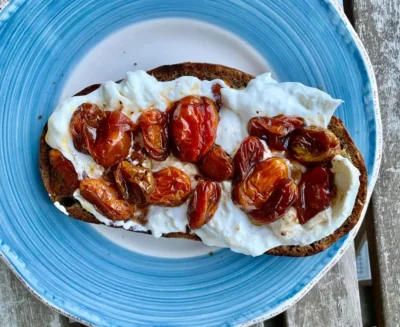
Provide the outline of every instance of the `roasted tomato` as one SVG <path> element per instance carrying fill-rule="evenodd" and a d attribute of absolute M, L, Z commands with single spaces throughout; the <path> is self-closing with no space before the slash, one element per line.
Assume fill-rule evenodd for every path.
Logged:
<path fill-rule="evenodd" d="M 78 187 L 79 189 L 79 183 L 77 174 L 72 163 L 63 156 L 61 152 L 55 149 L 51 149 L 49 153 L 49 157 L 51 168 L 50 183 L 51 190 L 58 196 L 71 196 Z"/>
<path fill-rule="evenodd" d="M 153 174 L 155 183 L 155 188 L 154 192 L 150 195 L 150 203 L 171 207 L 178 206 L 186 201 L 190 194 L 191 190 L 191 183 L 189 178 L 184 172 L 177 168 L 171 166 L 156 172 Z"/>
<path fill-rule="evenodd" d="M 115 183 L 120 194 L 124 199 L 132 203 L 143 204 L 148 202 L 151 194 L 154 190 L 155 186 L 153 175 L 150 169 L 138 166 L 135 165 L 127 161 L 122 161 L 114 168 L 113 173 Z"/>
<path fill-rule="evenodd" d="M 249 212 L 249 218 L 252 223 L 256 225 L 260 225 L 272 223 L 282 217 L 298 199 L 298 190 L 297 185 L 290 179 L 286 178 L 277 182 L 273 191 L 271 195 L 265 203 L 258 209 Z"/>
<path fill-rule="evenodd" d="M 201 227 L 210 221 L 217 210 L 219 201 L 221 197 L 221 187 L 217 182 L 209 180 L 200 180 L 197 185 L 194 193 L 189 203 L 188 213 L 189 225 L 190 229 L 197 229 Z"/>
<path fill-rule="evenodd" d="M 280 180 L 288 177 L 288 168 L 284 160 L 276 157 L 273 157 L 256 164 L 244 180 L 234 186 L 232 194 L 233 201 L 244 209 L 246 210 L 250 210 L 261 207 L 271 195 L 275 187 L 275 184 Z"/>
<path fill-rule="evenodd" d="M 96 105 L 88 103 L 84 103 L 75 111 L 71 119 L 70 126 L 70 130 L 72 135 L 74 146 L 77 151 L 88 154 L 91 154 L 92 149 L 95 147 L 97 131 L 100 126 L 105 118 L 105 113 Z"/>
<path fill-rule="evenodd" d="M 132 141 L 131 131 L 132 131 L 138 127 L 124 114 L 118 111 L 106 111 L 106 118 L 101 126 L 97 131 L 96 146 L 91 152 L 92 156 L 97 163 L 105 167 L 110 167 L 119 162 L 128 156 Z"/>
<path fill-rule="evenodd" d="M 151 195 L 155 188 L 155 184 L 152 172 L 150 169 L 136 166 L 127 161 L 121 161 L 117 166 L 114 171 L 114 178 L 119 192 L 122 197 L 132 203 L 142 204 L 146 204 L 149 200 Z"/>
<path fill-rule="evenodd" d="M 247 175 L 250 171 L 252 167 L 263 159 L 264 147 L 261 141 L 256 137 L 250 136 L 245 138 L 241 144 L 233 159 L 234 164 L 235 178 L 236 182 L 243 180 Z"/>
<path fill-rule="evenodd" d="M 332 173 L 326 168 L 321 166 L 317 166 L 306 171 L 303 175 L 300 184 L 298 185 L 300 197 L 296 208 L 300 224 L 303 224 L 320 212 L 329 207 L 331 203 L 331 189 Z"/>
<path fill-rule="evenodd" d="M 167 114 L 155 109 L 153 109 L 144 112 L 141 116 L 139 123 L 142 131 L 145 150 L 149 156 L 155 160 L 159 161 L 163 161 L 167 158 L 169 154 L 168 145 L 168 118 Z"/>
<path fill-rule="evenodd" d="M 75 148 L 81 152 L 90 154 L 97 163 L 105 167 L 110 167 L 127 157 L 131 145 L 132 137 L 131 132 L 138 127 L 125 115 L 119 111 L 108 111 L 104 112 L 95 105 L 85 103 L 79 107 L 72 117 L 70 124 L 70 128 Z"/>
<path fill-rule="evenodd" d="M 196 163 L 209 151 L 214 144 L 216 136 L 219 118 L 217 108 L 214 102 L 210 99 L 206 97 L 192 96 L 188 96 L 178 101 L 173 105 L 171 121 L 169 128 L 169 133 L 171 140 L 171 148 L 175 156 L 182 161 Z"/>
<path fill-rule="evenodd" d="M 288 149 L 289 139 L 289 134 L 295 130 L 303 127 L 306 125 L 304 119 L 294 116 L 289 116 L 279 115 L 272 118 L 266 117 L 255 117 L 250 120 L 248 124 L 248 131 L 250 135 L 256 136 L 266 141 L 269 147 L 272 149 L 280 151 Z"/>
<path fill-rule="evenodd" d="M 229 155 L 222 147 L 218 145 L 214 145 L 212 149 L 206 154 L 200 162 L 198 166 L 201 173 L 205 176 L 213 180 L 217 181 L 221 181 L 225 180 L 232 179 L 234 171 L 233 161 Z"/>
<path fill-rule="evenodd" d="M 212 92 L 216 100 L 216 103 L 218 110 L 220 109 L 222 104 L 221 101 L 221 89 L 223 88 L 220 83 L 219 85 L 218 83 L 212 86 Z M 230 87 L 230 83 L 228 81 L 224 81 L 227 86 Z"/>
<path fill-rule="evenodd" d="M 92 179 L 88 178 L 81 181 L 80 186 L 80 192 L 81 196 L 93 205 L 101 214 L 114 221 L 121 220 L 125 220 L 134 214 L 134 206 L 119 197 L 118 192 L 110 183 L 100 179 Z"/>
<path fill-rule="evenodd" d="M 329 161 L 335 156 L 341 152 L 340 141 L 330 130 L 312 126 L 314 127 L 307 127 L 297 130 L 291 138 L 290 145 L 290 151 L 297 160 L 304 163 L 313 163 Z"/>

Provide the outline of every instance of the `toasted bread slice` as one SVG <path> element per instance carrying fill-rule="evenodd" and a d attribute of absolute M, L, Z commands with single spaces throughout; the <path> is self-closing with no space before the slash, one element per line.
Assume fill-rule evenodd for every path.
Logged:
<path fill-rule="evenodd" d="M 326 249 L 350 231 L 356 224 L 359 219 L 366 200 L 367 192 L 367 173 L 363 159 L 360 153 L 340 119 L 333 116 L 328 127 L 339 139 L 343 150 L 342 155 L 350 159 L 360 172 L 360 186 L 351 216 L 332 234 L 309 245 L 303 246 L 280 246 L 272 249 L 266 252 L 268 254 L 286 256 L 309 256 L 320 252 Z M 222 79 L 230 83 L 231 87 L 239 89 L 246 87 L 249 81 L 255 77 L 235 69 L 219 65 L 200 63 L 182 63 L 184 64 L 168 65 L 159 67 L 147 72 L 161 81 L 167 81 L 175 79 L 182 76 L 194 76 L 204 80 Z M 50 186 L 50 169 L 49 154 L 50 148 L 45 141 L 45 137 L 47 130 L 47 124 L 43 130 L 40 140 L 40 170 L 45 187 L 53 202 L 59 201 L 66 209 L 70 217 L 90 223 L 99 224 L 101 223 L 91 214 L 83 209 L 79 203 L 72 198 L 62 198 L 54 195 Z M 169 238 L 177 238 L 201 241 L 197 235 L 186 233 L 170 233 L 162 236 Z M 84 89 L 75 95 L 85 95 L 97 89 L 101 84 L 95 84 Z"/>

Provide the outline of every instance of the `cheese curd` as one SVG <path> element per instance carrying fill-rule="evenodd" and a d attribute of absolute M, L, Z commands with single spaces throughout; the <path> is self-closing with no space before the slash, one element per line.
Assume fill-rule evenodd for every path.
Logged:
<path fill-rule="evenodd" d="M 300 116 L 306 120 L 307 124 L 326 128 L 334 111 L 341 102 L 321 91 L 298 83 L 279 83 L 272 78 L 270 73 L 263 74 L 250 81 L 247 87 L 242 90 L 229 89 L 222 80 L 202 81 L 194 77 L 182 77 L 169 82 L 159 82 L 152 76 L 143 71 L 128 72 L 122 83 L 107 82 L 102 84 L 100 88 L 85 96 L 76 96 L 63 101 L 56 109 L 49 119 L 46 141 L 51 147 L 60 150 L 66 158 L 72 162 L 81 180 L 85 173 L 90 177 L 99 178 L 105 170 L 89 156 L 78 152 L 74 147 L 69 128 L 69 123 L 74 112 L 81 104 L 89 102 L 107 110 L 119 109 L 136 123 L 143 111 L 154 108 L 164 111 L 174 102 L 188 95 L 205 96 L 215 100 L 211 87 L 217 83 L 223 86 L 221 90 L 222 107 L 219 113 L 220 120 L 217 132 L 216 143 L 220 145 L 233 156 L 247 134 L 247 123 L 250 118 L 264 115 L 272 117 L 279 114 Z M 331 234 L 350 216 L 358 193 L 360 173 L 348 159 L 338 155 L 332 161 L 332 170 L 337 191 L 331 206 L 318 214 L 303 225 L 298 224 L 296 209 L 291 208 L 284 217 L 270 224 L 259 226 L 251 224 L 245 213 L 233 203 L 231 197 L 232 184 L 229 180 L 221 183 L 222 193 L 218 208 L 212 220 L 201 228 L 193 231 L 209 246 L 229 247 L 236 252 L 254 256 L 260 255 L 272 248 L 281 245 L 306 245 Z M 188 202 L 176 207 L 164 207 L 151 205 L 147 217 L 148 223 L 144 226 L 132 221 L 112 221 L 102 215 L 76 190 L 74 196 L 81 204 L 83 208 L 91 213 L 100 221 L 109 226 L 116 226 L 135 231 L 151 231 L 153 236 L 158 237 L 171 232 L 186 232 Z M 170 166 L 181 169 L 190 177 L 193 189 L 197 183 L 195 177 L 199 173 L 196 165 L 181 162 L 171 155 L 168 159 L 162 162 L 152 161 L 149 165 L 154 172 Z M 305 167 L 296 162 L 287 162 L 291 176 L 297 182 L 296 177 L 305 171 Z M 264 158 L 282 154 L 270 151 L 265 144 Z"/>

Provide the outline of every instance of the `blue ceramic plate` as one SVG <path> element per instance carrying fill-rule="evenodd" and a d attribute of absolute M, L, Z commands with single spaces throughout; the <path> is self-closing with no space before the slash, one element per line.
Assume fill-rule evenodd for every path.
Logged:
<path fill-rule="evenodd" d="M 345 101 L 336 114 L 342 118 L 365 158 L 369 176 L 369 195 L 375 182 L 381 151 L 381 130 L 374 77 L 364 49 L 337 4 L 329 1 L 261 0 L 249 2 L 240 0 L 222 1 L 159 0 L 81 1 L 16 1 L 11 2 L 0 14 L 0 249 L 2 257 L 33 292 L 49 305 L 68 315 L 91 325 L 104 326 L 195 326 L 244 325 L 273 316 L 298 300 L 338 259 L 354 236 L 354 231 L 321 254 L 306 258 L 292 258 L 265 256 L 254 258 L 237 254 L 225 249 L 216 251 L 212 257 L 206 253 L 211 249 L 193 242 L 163 240 L 158 242 L 151 237 L 103 228 L 96 228 L 64 216 L 50 202 L 41 181 L 38 166 L 39 137 L 46 120 L 60 100 L 93 83 L 121 79 L 128 70 L 153 68 L 160 65 L 188 61 L 213 62 L 235 67 L 254 74 L 270 70 L 280 81 L 296 81 L 325 90 L 334 97 Z"/>

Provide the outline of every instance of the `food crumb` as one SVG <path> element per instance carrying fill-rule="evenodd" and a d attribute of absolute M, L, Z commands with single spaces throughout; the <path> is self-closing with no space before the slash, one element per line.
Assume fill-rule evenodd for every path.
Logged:
<path fill-rule="evenodd" d="M 212 251 L 208 253 L 210 256 L 213 256 L 214 254 Z"/>
<path fill-rule="evenodd" d="M 42 114 L 41 116 L 40 114 L 38 117 L 39 120 L 43 118 Z"/>
<path fill-rule="evenodd" d="M 281 232 L 282 237 L 283 236 L 286 236 L 286 232 Z"/>
<path fill-rule="evenodd" d="M 238 232 L 240 230 L 240 226 L 235 226 L 235 228 Z"/>

